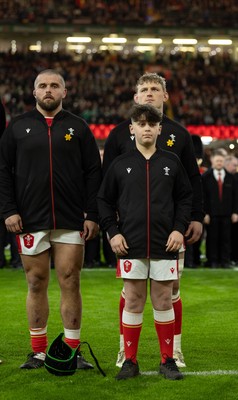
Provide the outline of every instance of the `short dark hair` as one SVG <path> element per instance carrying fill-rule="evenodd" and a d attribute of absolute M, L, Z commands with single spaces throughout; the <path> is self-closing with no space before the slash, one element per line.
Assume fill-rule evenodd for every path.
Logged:
<path fill-rule="evenodd" d="M 160 123 L 162 120 L 162 114 L 158 109 L 153 106 L 149 104 L 142 104 L 144 105 L 139 104 L 135 104 L 132 108 L 130 113 L 130 117 L 133 122 L 138 122 L 141 118 L 143 115 L 147 122 Z"/>
<path fill-rule="evenodd" d="M 59 71 L 52 69 L 45 69 L 38 73 L 38 74 L 34 82 L 34 87 L 35 89 L 37 84 L 38 78 L 38 77 L 44 74 L 52 75 L 56 75 L 60 77 L 61 82 L 64 87 L 65 87 L 65 81 L 62 75 Z"/>

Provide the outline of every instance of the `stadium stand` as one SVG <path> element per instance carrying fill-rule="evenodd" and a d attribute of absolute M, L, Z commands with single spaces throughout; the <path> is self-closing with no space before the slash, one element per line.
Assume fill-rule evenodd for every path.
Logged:
<path fill-rule="evenodd" d="M 52 24 L 65 23 L 98 24 L 112 25 L 121 23 L 130 25 L 131 23 L 136 24 L 144 23 L 148 25 L 157 25 L 167 27 L 175 26 L 206 27 L 238 27 L 238 5 L 236 0 L 194 0 L 196 1 L 184 0 L 179 1 L 171 0 L 130 0 L 126 1 L 114 0 L 65 0 L 58 2 L 56 8 L 54 0 L 1 0 L 0 21 L 5 24 L 14 23 L 28 24 L 31 23 L 48 23 Z"/>
<path fill-rule="evenodd" d="M 167 82 L 170 99 L 167 104 L 166 113 L 186 126 L 191 125 L 238 125 L 238 113 L 237 109 L 238 95 L 238 63 L 227 53 L 206 57 L 199 54 L 191 56 L 191 53 L 178 53 L 174 55 L 156 54 L 148 60 L 144 54 L 125 54 L 105 51 L 93 54 L 82 53 L 75 58 L 73 54 L 63 53 L 40 53 L 32 52 L 0 53 L 1 78 L 0 95 L 5 105 L 7 116 L 7 120 L 33 107 L 35 103 L 32 93 L 33 81 L 38 71 L 48 68 L 55 68 L 64 73 L 70 93 L 64 103 L 64 107 L 81 116 L 89 123 L 96 124 L 116 124 L 126 118 L 133 98 L 133 89 L 138 76 L 147 71 L 155 71 L 164 76 Z"/>

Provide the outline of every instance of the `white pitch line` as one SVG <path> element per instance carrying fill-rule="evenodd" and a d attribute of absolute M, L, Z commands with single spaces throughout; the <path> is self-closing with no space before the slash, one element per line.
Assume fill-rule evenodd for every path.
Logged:
<path fill-rule="evenodd" d="M 184 375 L 189 375 L 202 376 L 221 375 L 238 375 L 238 370 L 226 370 L 208 371 L 199 371 L 183 372 L 182 369 L 180 369 L 181 373 L 182 371 Z M 160 373 L 157 371 L 145 371 L 140 373 L 142 374 L 140 375 L 157 375 Z"/>

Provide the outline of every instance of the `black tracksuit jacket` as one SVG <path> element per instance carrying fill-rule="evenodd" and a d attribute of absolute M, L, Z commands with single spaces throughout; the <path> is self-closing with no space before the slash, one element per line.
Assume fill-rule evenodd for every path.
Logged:
<path fill-rule="evenodd" d="M 125 258 L 178 259 L 178 253 L 164 251 L 169 234 L 175 229 L 184 235 L 190 221 L 192 201 L 192 189 L 186 172 L 177 156 L 164 150 L 158 149 L 148 161 L 136 148 L 120 156 L 113 162 L 106 173 L 98 195 L 98 205 L 101 225 L 104 230 L 108 232 L 110 238 L 120 233 L 124 236 L 129 247 L 128 253 Z"/>
<path fill-rule="evenodd" d="M 157 147 L 173 152 L 179 157 L 188 175 L 193 191 L 193 200 L 191 220 L 196 221 L 203 222 L 204 215 L 203 206 L 203 199 L 201 177 L 197 164 L 192 141 L 190 134 L 183 126 L 167 117 L 166 115 L 163 115 L 162 126 L 162 130 L 157 140 Z M 126 120 L 115 127 L 110 133 L 105 143 L 103 166 L 104 175 L 109 166 L 116 157 L 135 147 L 135 142 L 134 135 L 131 135 L 129 128 L 130 120 Z"/>
<path fill-rule="evenodd" d="M 83 119 L 64 110 L 60 111 L 54 118 L 52 125 L 49 129 L 44 117 L 39 111 L 35 109 L 13 119 L 3 134 L 0 144 L 0 211 L 4 219 L 19 212 L 23 223 L 23 232 L 32 232 L 51 229 L 83 230 L 84 213 L 88 214 L 87 219 L 98 222 L 98 217 L 96 197 L 101 181 L 101 164 L 99 152 L 95 139 L 88 126 Z"/>

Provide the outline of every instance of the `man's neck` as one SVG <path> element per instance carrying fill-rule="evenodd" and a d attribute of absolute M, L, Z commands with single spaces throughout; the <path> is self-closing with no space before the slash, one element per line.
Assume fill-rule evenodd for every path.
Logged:
<path fill-rule="evenodd" d="M 56 114 L 62 110 L 62 107 L 61 106 L 56 109 L 52 111 L 49 111 L 42 109 L 37 103 L 36 108 L 46 119 L 47 117 L 51 118 L 55 117 Z"/>

